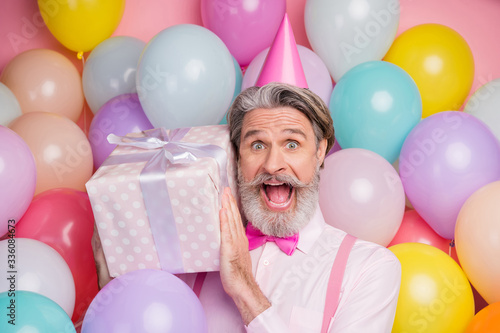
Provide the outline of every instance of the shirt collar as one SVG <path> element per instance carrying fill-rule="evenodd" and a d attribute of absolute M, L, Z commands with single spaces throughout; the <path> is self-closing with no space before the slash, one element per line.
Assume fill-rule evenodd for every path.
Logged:
<path fill-rule="evenodd" d="M 326 225 L 326 224 L 318 203 L 315 213 L 309 222 L 305 227 L 300 230 L 299 234 L 299 238 L 297 246 L 297 249 L 304 253 L 308 253 L 323 231 Z"/>

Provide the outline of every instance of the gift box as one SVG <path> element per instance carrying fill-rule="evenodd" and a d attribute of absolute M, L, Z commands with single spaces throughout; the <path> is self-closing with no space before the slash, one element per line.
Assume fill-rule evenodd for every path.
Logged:
<path fill-rule="evenodd" d="M 229 140 L 229 131 L 227 125 L 218 125 L 171 130 L 155 129 L 120 137 L 109 135 L 108 140 L 118 146 L 95 173 L 86 185 L 110 275 L 115 277 L 130 271 L 149 268 L 165 270 L 172 273 L 215 271 L 219 269 L 220 227 L 219 214 L 222 191 L 228 185 L 236 195 L 236 171 L 234 151 Z"/>

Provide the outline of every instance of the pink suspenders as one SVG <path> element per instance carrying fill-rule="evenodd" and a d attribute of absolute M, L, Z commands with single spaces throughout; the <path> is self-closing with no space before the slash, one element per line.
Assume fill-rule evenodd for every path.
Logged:
<path fill-rule="evenodd" d="M 351 250 L 357 238 L 347 233 L 340 246 L 336 257 L 333 264 L 327 289 L 324 313 L 321 333 L 327 333 L 331 319 L 334 317 L 338 306 L 341 288 L 344 274 L 348 258 Z"/>
<path fill-rule="evenodd" d="M 337 255 L 334 261 L 330 275 L 327 289 L 325 305 L 321 333 L 327 333 L 331 319 L 334 317 L 338 306 L 341 287 L 348 258 L 351 250 L 356 240 L 354 236 L 346 234 L 340 245 Z M 194 293 L 199 297 L 207 272 L 198 273 L 195 280 L 193 288 Z"/>

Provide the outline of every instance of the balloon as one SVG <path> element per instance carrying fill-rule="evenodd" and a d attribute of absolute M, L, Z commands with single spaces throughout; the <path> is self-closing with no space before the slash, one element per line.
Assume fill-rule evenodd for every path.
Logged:
<path fill-rule="evenodd" d="M 154 127 L 145 115 L 138 98 L 137 94 L 124 94 L 115 97 L 102 106 L 98 112 L 94 117 L 91 124 L 89 134 L 89 139 L 92 150 L 94 166 L 97 170 L 108 156 L 109 156 L 116 146 L 107 142 L 107 135 L 112 134 L 123 136 L 135 132 L 140 132 Z"/>
<path fill-rule="evenodd" d="M 496 333 L 500 327 L 500 301 L 489 305 L 476 314 L 467 327 L 464 333 Z"/>
<path fill-rule="evenodd" d="M 392 333 L 413 332 L 440 333 L 445 332 L 463 332 L 474 315 L 474 305 L 471 287 L 464 273 L 455 261 L 441 251 L 429 245 L 417 243 L 406 243 L 393 246 L 389 248 L 397 257 L 401 263 L 402 271 L 401 285 Z"/>
<path fill-rule="evenodd" d="M 456 221 L 461 206 L 472 193 L 484 185 L 500 179 L 500 145 L 498 141 L 484 123 L 472 116 L 462 112 L 454 111 L 447 111 L 430 116 L 421 121 L 410 133 L 403 144 L 399 161 L 399 171 L 407 197 L 415 209 L 424 220 L 442 237 L 448 239 L 453 239 Z"/>
<path fill-rule="evenodd" d="M 10 124 L 10 128 L 20 136 L 27 144 L 35 157 L 37 172 L 37 182 L 35 194 L 39 193 L 52 188 L 67 187 L 85 191 L 85 183 L 91 176 L 93 163 L 90 145 L 85 135 L 79 127 L 67 118 L 52 113 L 40 112 L 32 112 L 21 116 Z"/>
<path fill-rule="evenodd" d="M 92 302 L 86 314 L 81 333 L 136 332 L 207 332 L 206 318 L 201 304 L 195 294 L 185 283 L 175 276 L 165 271 L 146 269 L 129 272 L 114 279 L 103 288 Z"/>
<path fill-rule="evenodd" d="M 201 0 L 201 12 L 203 24 L 206 28 L 214 32 L 225 44 L 241 66 L 245 66 L 249 64 L 254 57 L 261 51 L 271 45 L 286 11 L 286 0 L 280 0 L 267 1 L 259 0 L 255 1 L 213 0 Z"/>
<path fill-rule="evenodd" d="M 235 99 L 240 93 L 242 90 L 242 86 L 243 74 L 241 68 L 236 60 L 233 55 L 233 63 L 235 70 L 235 89 L 234 91 L 232 100 L 229 107 L 231 106 Z M 224 125 L 222 124 L 227 124 L 227 118 L 226 120 L 227 113 L 226 111 L 226 114 L 219 123 L 219 124 Z"/>
<path fill-rule="evenodd" d="M 76 332 L 74 327 L 69 317 L 59 305 L 50 299 L 37 293 L 26 291 L 15 291 L 15 293 L 4 292 L 0 294 L 0 306 L 6 315 L 0 322 L 0 331 L 5 332 L 24 332 L 43 333 L 62 332 L 69 333 Z"/>
<path fill-rule="evenodd" d="M 17 98 L 21 107 L 23 113 L 35 112 L 40 111 L 56 113 L 67 117 L 73 121 L 77 120 L 82 111 L 84 99 L 80 74 L 75 66 L 64 56 L 58 52 L 46 49 L 37 49 L 24 52 L 18 55 L 9 62 L 3 71 L 0 79 L 14 94 Z"/>
<path fill-rule="evenodd" d="M 500 264 L 499 258 L 500 252 L 500 225 L 498 222 L 500 218 L 500 208 L 498 204 L 500 197 L 500 180 L 486 185 L 473 193 L 462 206 L 456 222 L 455 238 L 458 257 L 462 266 L 470 281 L 483 298 L 489 303 L 500 302 Z"/>
<path fill-rule="evenodd" d="M 312 91 L 322 98 L 325 103 L 328 105 L 333 88 L 333 86 L 330 75 L 326 66 L 321 59 L 311 50 L 301 45 L 297 45 L 300 58 L 309 88 Z M 242 90 L 255 85 L 265 60 L 269 51 L 269 47 L 259 53 L 252 61 L 246 69 L 242 84 Z"/>
<path fill-rule="evenodd" d="M 327 156 L 329 156 L 334 153 L 341 150 L 342 148 L 339 144 L 337 139 L 336 141 L 335 139 L 334 144 L 330 150 L 327 154 Z"/>
<path fill-rule="evenodd" d="M 414 209 L 405 211 L 401 225 L 397 233 L 388 246 L 389 247 L 397 244 L 414 242 L 415 243 L 420 243 L 430 245 L 441 250 L 447 254 L 450 254 L 450 245 L 451 241 L 443 238 L 435 233 L 435 232 L 418 214 Z"/>
<path fill-rule="evenodd" d="M 0 272 L 16 271 L 8 278 L 0 279 L 0 292 L 9 291 L 14 283 L 16 292 L 22 290 L 30 291 L 38 293 L 49 298 L 58 304 L 66 313 L 70 317 L 72 316 L 75 304 L 75 286 L 71 272 L 67 264 L 57 251 L 48 245 L 36 240 L 24 238 L 11 238 L 0 241 L 0 253 L 5 259 L 8 253 L 15 257 L 10 257 L 12 261 L 8 262 L 7 259 L 0 261 Z"/>
<path fill-rule="evenodd" d="M 468 101 L 463 111 L 473 115 L 484 122 L 490 129 L 496 137 L 496 138 L 500 140 L 500 113 L 499 109 L 500 101 L 500 78 L 498 78 L 489 82 L 476 91 Z"/>
<path fill-rule="evenodd" d="M 90 51 L 98 44 L 110 36 L 118 25 L 122 17 L 125 5 L 125 0 L 108 0 L 104 2 L 97 0 L 75 0 L 70 2 L 66 1 L 38 0 L 38 5 L 43 19 L 50 31 L 59 42 L 69 49 L 80 53 Z"/>
<path fill-rule="evenodd" d="M 75 283 L 76 298 L 75 303 L 75 310 L 72 317 L 74 323 L 81 317 L 98 291 L 97 275 L 91 243 L 94 227 L 94 218 L 88 197 L 86 193 L 71 189 L 52 189 L 39 194 L 35 197 L 25 214 L 16 226 L 16 236 L 22 238 L 28 238 L 40 241 L 50 246 L 58 252 L 69 266 Z"/>
<path fill-rule="evenodd" d="M 400 68 L 392 64 L 381 61 L 372 61 L 357 66 L 344 75 L 334 88 L 329 104 L 335 129 L 335 136 L 342 148 L 362 148 L 370 150 L 384 157 L 392 164 L 398 157 L 405 138 L 411 130 L 421 120 L 422 106 L 420 95 L 417 87 L 409 75 Z"/>
<path fill-rule="evenodd" d="M 8 126 L 11 121 L 21 115 L 22 113 L 19 103 L 17 99 L 10 89 L 4 84 L 0 82 L 0 103 L 1 107 L 0 112 L 0 125 L 4 126 Z"/>
<path fill-rule="evenodd" d="M 136 70 L 141 53 L 147 43 L 135 38 L 124 36 L 116 36 L 108 39 L 102 42 L 92 51 L 87 59 L 83 70 L 82 79 L 85 97 L 90 107 L 94 114 L 108 101 L 116 96 L 128 93 L 134 93 L 136 89 Z"/>
<path fill-rule="evenodd" d="M 500 66 L 498 66 L 498 59 L 500 59 L 500 43 L 496 42 L 500 28 L 500 1 L 483 0 L 471 2 L 467 1 L 443 0 L 438 1 L 432 0 L 400 0 L 402 9 L 398 34 L 405 31 L 414 26 L 421 24 L 433 22 L 441 24 L 451 28 L 459 33 L 467 42 L 472 51 L 475 61 L 474 80 L 470 94 L 475 91 L 481 86 L 495 78 L 500 77 Z"/>
<path fill-rule="evenodd" d="M 325 165 L 321 173 L 319 203 L 326 222 L 331 225 L 364 240 L 372 241 L 386 247 L 391 241 L 399 228 L 403 217 L 405 204 L 404 191 L 399 176 L 391 165 L 379 155 L 368 150 L 351 148 L 338 151 L 325 159 Z"/>
<path fill-rule="evenodd" d="M 460 34 L 448 27 L 438 24 L 422 24 L 406 31 L 396 39 L 384 59 L 401 67 L 414 79 L 422 96 L 423 110 L 423 118 L 427 117 L 438 112 L 450 110 L 457 110 L 461 107 L 471 88 L 474 77 L 474 59 L 471 51 L 467 43 Z"/>
<path fill-rule="evenodd" d="M 305 8 L 305 25 L 307 35 L 313 49 L 325 63 L 336 83 L 350 69 L 364 62 L 382 59 L 394 40 L 399 23 L 400 11 L 398 0 L 381 0 L 361 1 L 341 0 L 337 1 L 325 0 L 307 0 Z"/>
<path fill-rule="evenodd" d="M 184 24 L 168 28 L 157 34 L 146 46 L 141 57 L 137 71 L 137 90 L 141 104 L 148 118 L 155 127 L 175 128 L 207 125 L 219 123 L 228 108 L 235 89 L 235 76 L 232 58 L 226 47 L 216 35 L 202 27 L 188 24 Z"/>
<path fill-rule="evenodd" d="M 36 180 L 36 167 L 34 158 L 28 146 L 19 135 L 8 128 L 0 125 L 0 236 L 5 235 L 8 231 L 12 229 L 28 208 L 35 192 Z"/>

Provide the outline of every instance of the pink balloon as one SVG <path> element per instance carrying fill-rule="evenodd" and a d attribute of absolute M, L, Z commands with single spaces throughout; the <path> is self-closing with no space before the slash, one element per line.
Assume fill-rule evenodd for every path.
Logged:
<path fill-rule="evenodd" d="M 456 220 L 461 207 L 470 195 L 483 186 L 489 183 L 500 179 L 500 143 L 484 123 L 472 115 L 457 111 L 447 111 L 432 115 L 422 120 L 408 135 L 402 147 L 399 160 L 399 170 L 406 194 L 412 205 L 422 218 L 442 237 L 448 239 L 454 239 Z"/>
<path fill-rule="evenodd" d="M 309 89 L 315 93 L 328 105 L 330 101 L 330 97 L 333 90 L 333 85 L 331 77 L 325 64 L 313 51 L 301 45 L 297 45 L 302 65 Z M 250 63 L 245 72 L 242 83 L 242 91 L 247 88 L 255 85 L 258 78 L 270 47 L 268 47 L 257 55 Z"/>
<path fill-rule="evenodd" d="M 401 11 L 398 35 L 416 25 L 432 22 L 445 25 L 455 30 L 466 40 L 472 51 L 475 62 L 475 69 L 474 80 L 470 94 L 477 90 L 482 85 L 500 76 L 500 66 L 497 65 L 500 58 L 500 43 L 498 43 L 498 31 L 500 31 L 500 1 L 490 0 L 463 1 L 447 0 L 437 1 L 433 0 L 400 0 Z"/>
<path fill-rule="evenodd" d="M 441 250 L 447 254 L 449 254 L 451 240 L 443 238 L 437 234 L 435 232 L 418 214 L 414 209 L 405 211 L 401 225 L 398 231 L 388 247 L 402 243 L 417 242 L 433 246 Z"/>
<path fill-rule="evenodd" d="M 21 137 L 9 128 L 0 125 L 0 237 L 8 232 L 9 226 L 13 227 L 26 211 L 34 195 L 36 183 L 36 167 L 33 155 L 29 147 Z"/>
<path fill-rule="evenodd" d="M 321 173 L 319 203 L 326 222 L 331 225 L 347 232 L 361 239 L 377 243 L 386 247 L 394 237 L 401 224 L 405 208 L 405 198 L 402 183 L 397 173 L 390 163 L 378 154 L 364 149 L 351 148 L 341 150 L 331 155 L 325 159 L 325 166 Z"/>
<path fill-rule="evenodd" d="M 274 0 L 270 1 L 260 0 L 248 1 L 226 0 L 201 0 L 201 10 L 203 25 L 221 38 L 237 61 L 242 66 L 248 65 L 255 56 L 261 51 L 272 44 L 277 31 L 286 11 L 286 0 Z"/>

